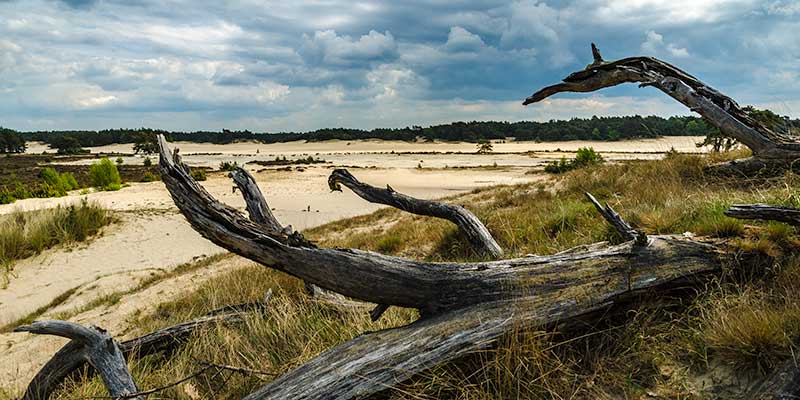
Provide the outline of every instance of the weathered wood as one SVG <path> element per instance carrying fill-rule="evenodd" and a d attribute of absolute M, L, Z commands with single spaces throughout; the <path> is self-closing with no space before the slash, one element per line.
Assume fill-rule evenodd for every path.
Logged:
<path fill-rule="evenodd" d="M 168 327 L 119 343 L 119 348 L 126 360 L 133 355 L 141 357 L 172 350 L 187 340 L 192 333 L 203 327 L 220 323 L 233 323 L 242 321 L 247 312 L 263 310 L 273 293 L 270 289 L 263 300 L 258 302 L 230 305 L 212 311 L 201 317 L 192 320 Z M 28 385 L 21 400 L 37 400 L 48 399 L 63 383 L 68 378 L 83 370 L 87 362 L 83 344 L 72 340 L 64 346 L 41 368 Z"/>
<path fill-rule="evenodd" d="M 800 366 L 796 360 L 790 359 L 768 376 L 764 380 L 749 391 L 743 398 L 749 400 L 795 400 L 800 399 Z"/>
<path fill-rule="evenodd" d="M 800 226 L 800 209 L 790 207 L 778 206 L 774 206 L 763 204 L 753 204 L 749 205 L 733 205 L 723 213 L 730 217 L 740 219 L 747 219 L 770 220 L 788 223 L 793 225 Z"/>
<path fill-rule="evenodd" d="M 139 391 L 131 375 L 124 357 L 117 342 L 102 329 L 95 327 L 85 327 L 72 322 L 52 320 L 43 320 L 15 328 L 13 332 L 25 332 L 59 336 L 71 339 L 71 349 L 80 354 L 85 360 L 89 362 L 100 375 L 110 395 L 114 398 L 126 398 L 145 399 L 140 396 L 133 396 Z"/>
<path fill-rule="evenodd" d="M 331 190 L 341 191 L 341 185 L 346 186 L 359 196 L 370 202 L 388 205 L 413 214 L 429 216 L 448 220 L 455 224 L 463 233 L 473 248 L 480 254 L 487 255 L 495 259 L 502 257 L 503 252 L 486 227 L 473 213 L 461 206 L 435 201 L 417 199 L 397 192 L 388 186 L 384 189 L 372 186 L 359 181 L 345 169 L 334 169 L 327 180 Z"/>
<path fill-rule="evenodd" d="M 242 167 L 239 167 L 232 171 L 229 175 L 240 190 L 246 203 L 246 208 L 252 221 L 263 225 L 278 232 L 283 232 L 288 234 L 292 232 L 291 227 L 283 227 L 279 222 L 272 212 L 254 178 L 251 174 Z"/>
<path fill-rule="evenodd" d="M 649 86 L 655 87 L 699 114 L 706 120 L 718 128 L 724 135 L 737 140 L 752 150 L 754 161 L 739 161 L 726 167 L 740 172 L 751 171 L 760 164 L 767 168 L 781 167 L 790 168 L 795 160 L 800 159 L 800 142 L 797 137 L 773 131 L 747 114 L 734 100 L 700 81 L 696 78 L 672 65 L 651 57 L 632 57 L 610 62 L 603 62 L 595 46 L 592 46 L 595 62 L 588 65 L 586 69 L 572 73 L 561 83 L 543 88 L 526 99 L 522 104 L 526 105 L 541 101 L 555 94 L 565 92 L 590 92 L 625 83 L 640 83 L 640 87 Z"/>
<path fill-rule="evenodd" d="M 637 239 L 641 234 L 629 225 L 607 202 L 604 208 L 591 193 L 586 192 L 585 195 L 595 207 L 598 211 L 606 220 L 618 233 L 626 241 Z M 643 240 L 646 244 L 646 235 Z"/>

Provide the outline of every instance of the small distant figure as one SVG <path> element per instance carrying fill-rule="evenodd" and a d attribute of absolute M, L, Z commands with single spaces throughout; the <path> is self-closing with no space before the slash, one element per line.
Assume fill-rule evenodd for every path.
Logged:
<path fill-rule="evenodd" d="M 310 212 L 311 210 L 310 205 L 308 205 L 307 208 L 307 212 Z"/>

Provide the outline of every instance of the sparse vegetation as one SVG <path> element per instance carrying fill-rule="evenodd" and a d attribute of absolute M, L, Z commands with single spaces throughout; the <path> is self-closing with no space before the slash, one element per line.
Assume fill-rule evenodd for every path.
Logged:
<path fill-rule="evenodd" d="M 492 348 L 433 368 L 381 396 L 389 399 L 600 398 L 723 398 L 797 352 L 800 334 L 800 291 L 795 286 L 800 270 L 797 254 L 800 242 L 796 229 L 784 224 L 755 222 L 744 223 L 725 217 L 721 212 L 732 202 L 761 202 L 800 206 L 799 176 L 792 174 L 761 182 L 713 177 L 702 172 L 712 158 L 674 154 L 666 159 L 577 169 L 559 176 L 555 185 L 533 184 L 476 190 L 457 199 L 481 218 L 510 257 L 531 253 L 550 254 L 578 245 L 604 240 L 619 240 L 582 196 L 587 190 L 608 202 L 638 228 L 650 233 L 685 233 L 724 238 L 736 249 L 755 256 L 730 267 L 731 273 L 706 285 L 695 297 L 682 297 L 682 302 L 643 298 L 622 315 L 610 315 L 597 325 L 575 331 L 522 331 L 507 335 Z M 155 313 L 141 316 L 133 325 L 141 333 L 186 320 L 223 305 L 259 299 L 268 287 L 276 292 L 266 313 L 253 315 L 244 325 L 212 327 L 196 335 L 187 346 L 167 360 L 155 356 L 131 361 L 133 374 L 142 387 L 157 387 L 196 370 L 196 358 L 282 374 L 324 350 L 363 332 L 409 323 L 418 317 L 414 311 L 394 308 L 376 324 L 370 323 L 365 310 L 335 309 L 307 300 L 300 281 L 262 267 L 255 266 L 229 272 L 178 301 L 162 304 Z M 309 237 L 324 246 L 354 247 L 427 260 L 467 260 L 477 258 L 457 229 L 448 222 L 406 214 L 394 209 L 382 209 L 372 214 L 329 224 L 307 231 Z M 197 378 L 192 385 L 201 397 L 238 398 L 266 382 L 253 376 Z M 70 384 L 61 395 L 65 398 L 98 396 L 105 391 L 96 377 L 88 383 Z M 733 378 L 705 385 L 697 377 L 722 369 Z M 180 387 L 161 393 L 168 398 L 190 398 Z"/>
<path fill-rule="evenodd" d="M 236 170 L 239 166 L 237 162 L 235 161 L 224 161 L 220 162 L 218 170 L 222 171 L 232 171 Z"/>
<path fill-rule="evenodd" d="M 95 234 L 104 226 L 114 221 L 113 215 L 108 211 L 85 200 L 78 204 L 69 206 L 30 212 L 16 212 L 0 217 L 0 263 L 6 273 L 11 270 L 15 261 L 35 255 L 53 246 L 83 241 Z"/>
<path fill-rule="evenodd" d="M 191 177 L 197 181 L 205 181 L 207 178 L 205 170 L 200 168 L 193 168 L 191 171 Z"/>
<path fill-rule="evenodd" d="M 99 190 L 112 191 L 118 190 L 122 187 L 120 175 L 116 165 L 107 158 L 103 158 L 98 163 L 92 164 L 89 170 L 89 175 L 92 186 Z"/>
<path fill-rule="evenodd" d="M 551 173 L 563 173 L 575 169 L 600 164 L 604 162 L 603 157 L 591 147 L 582 147 L 577 150 L 575 159 L 569 160 L 563 157 L 560 160 L 551 162 L 545 165 L 545 171 Z"/>

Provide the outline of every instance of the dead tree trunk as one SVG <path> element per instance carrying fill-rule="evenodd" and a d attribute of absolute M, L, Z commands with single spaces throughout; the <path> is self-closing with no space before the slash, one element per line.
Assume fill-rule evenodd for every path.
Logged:
<path fill-rule="evenodd" d="M 335 169 L 328 178 L 328 183 L 331 190 L 341 191 L 341 185 L 348 187 L 357 195 L 370 202 L 388 205 L 413 214 L 429 216 L 448 220 L 455 224 L 464 234 L 473 248 L 480 254 L 496 259 L 502 257 L 503 252 L 486 227 L 476 216 L 464 207 L 435 201 L 417 199 L 397 192 L 389 186 L 385 189 L 378 188 L 361 182 L 345 169 Z"/>
<path fill-rule="evenodd" d="M 639 233 L 638 238 L 616 246 L 597 244 L 549 256 L 533 256 L 508 260 L 470 263 L 433 263 L 416 261 L 353 249 L 319 249 L 295 245 L 282 233 L 268 230 L 210 196 L 204 188 L 192 179 L 177 153 L 171 154 L 163 137 L 159 137 L 160 165 L 163 181 L 180 211 L 200 234 L 228 250 L 326 289 L 369 302 L 420 309 L 423 318 L 408 326 L 364 335 L 329 350 L 250 395 L 251 399 L 287 399 L 360 398 L 385 389 L 427 368 L 489 345 L 501 335 L 514 329 L 547 325 L 590 313 L 645 291 L 649 293 L 720 272 L 723 254 L 720 245 L 713 241 L 702 241 L 664 235 L 647 237 Z M 610 219 L 620 218 L 618 214 L 607 212 L 603 215 Z M 624 237 L 631 234 L 628 230 L 619 233 Z"/>
<path fill-rule="evenodd" d="M 800 226 L 800 209 L 789 207 L 773 206 L 762 204 L 754 204 L 750 205 L 734 205 L 723 213 L 730 217 L 741 219 L 773 220 L 783 222 L 797 226 Z"/>
<path fill-rule="evenodd" d="M 95 327 L 88 328 L 72 322 L 49 320 L 36 321 L 31 324 L 15 328 L 13 332 L 28 332 L 38 334 L 54 335 L 72 339 L 68 346 L 76 356 L 88 361 L 100 375 L 109 393 L 112 398 L 132 398 L 143 400 L 143 396 L 135 396 L 139 391 L 129 371 L 125 360 L 117 342 L 102 329 Z"/>
<path fill-rule="evenodd" d="M 782 170 L 794 167 L 793 163 L 800 158 L 800 142 L 797 137 L 773 131 L 748 115 L 734 100 L 700 81 L 696 78 L 672 65 L 651 57 L 632 57 L 610 62 L 604 61 L 596 47 L 592 44 L 594 61 L 583 70 L 572 73 L 561 83 L 543 88 L 526 99 L 522 104 L 526 105 L 541 101 L 555 94 L 565 92 L 590 92 L 625 83 L 640 83 L 639 87 L 650 86 L 655 87 L 699 114 L 707 121 L 719 129 L 723 135 L 734 138 L 752 150 L 753 157 L 719 166 L 720 171 L 745 173 L 749 175 L 760 172 Z"/>
<path fill-rule="evenodd" d="M 142 357 L 162 352 L 173 350 L 187 340 L 192 333 L 203 327 L 209 326 L 220 323 L 233 323 L 242 321 L 247 312 L 260 310 L 265 307 L 272 294 L 271 289 L 262 301 L 227 306 L 210 312 L 202 317 L 155 331 L 148 334 L 119 343 L 118 348 L 126 360 L 133 354 Z M 87 362 L 84 344 L 78 341 L 72 340 L 64 346 L 42 367 L 29 384 L 21 400 L 44 400 L 49 398 L 63 383 L 67 378 L 74 375 L 82 370 Z M 22 327 L 18 330 L 23 331 Z"/>

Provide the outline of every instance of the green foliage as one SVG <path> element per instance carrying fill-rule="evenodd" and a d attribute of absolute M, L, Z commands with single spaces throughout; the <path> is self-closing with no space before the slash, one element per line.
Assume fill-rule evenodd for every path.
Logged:
<path fill-rule="evenodd" d="M 141 182 L 149 182 L 158 181 L 160 178 L 154 174 L 149 171 L 146 171 L 143 175 L 141 180 L 143 181 Z"/>
<path fill-rule="evenodd" d="M 121 157 L 118 157 L 115 161 L 115 162 L 117 165 L 121 165 L 125 162 L 124 161 Z"/>
<path fill-rule="evenodd" d="M 229 162 L 231 161 L 221 161 L 219 165 L 219 170 L 222 171 L 232 171 L 237 169 L 239 164 L 235 161 Z"/>
<path fill-rule="evenodd" d="M 44 250 L 59 244 L 83 241 L 93 234 L 97 233 L 100 228 L 114 221 L 113 217 L 110 212 L 84 200 L 80 204 L 32 212 L 17 212 L 0 217 L 0 265 L 4 266 L 6 271 L 10 271 L 14 261 L 32 256 Z"/>
<path fill-rule="evenodd" d="M 89 176 L 92 186 L 100 190 L 107 190 L 112 191 L 121 189 L 121 180 L 119 172 L 116 165 L 107 158 L 103 158 L 97 163 L 92 164 L 89 170 Z"/>
<path fill-rule="evenodd" d="M 152 165 L 152 161 L 149 157 L 145 157 L 143 161 L 143 166 L 148 167 L 150 167 Z"/>
<path fill-rule="evenodd" d="M 477 147 L 477 153 L 480 154 L 487 154 L 492 152 L 493 151 L 493 147 L 492 143 L 488 140 L 484 139 L 480 139 L 478 142 Z"/>
<path fill-rule="evenodd" d="M 577 150 L 575 159 L 569 160 L 563 157 L 560 160 L 551 162 L 545 165 L 545 171 L 551 173 L 562 173 L 579 168 L 600 164 L 604 162 L 602 156 L 591 147 L 584 147 Z"/>
<path fill-rule="evenodd" d="M 207 178 L 205 170 L 197 168 L 191 170 L 190 174 L 192 178 L 196 181 L 205 181 Z"/>
<path fill-rule="evenodd" d="M 136 132 L 131 135 L 134 144 L 133 149 L 135 153 L 152 154 L 158 152 L 157 131 L 147 129 L 143 129 Z"/>
<path fill-rule="evenodd" d="M 80 142 L 77 138 L 73 136 L 66 135 L 54 138 L 49 144 L 51 148 L 57 149 L 57 154 L 78 154 L 86 152 L 82 147 Z"/>
<path fill-rule="evenodd" d="M 27 146 L 22 135 L 15 131 L 7 128 L 0 127 L 0 153 L 22 153 L 26 151 Z"/>

